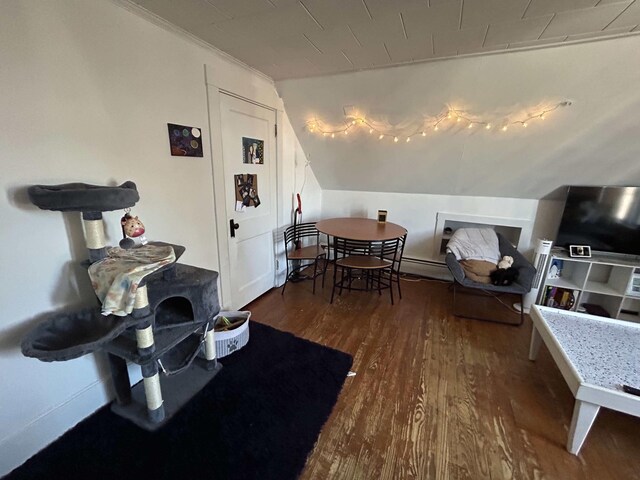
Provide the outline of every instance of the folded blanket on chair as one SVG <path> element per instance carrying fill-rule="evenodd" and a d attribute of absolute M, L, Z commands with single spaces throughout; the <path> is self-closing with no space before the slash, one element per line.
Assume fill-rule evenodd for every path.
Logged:
<path fill-rule="evenodd" d="M 171 246 L 164 246 L 146 245 L 127 250 L 116 247 L 109 249 L 108 256 L 104 259 L 92 264 L 89 268 L 89 275 L 96 294 L 102 303 L 102 315 L 108 315 L 125 316 L 133 311 L 135 296 L 139 283 L 148 275 L 158 270 L 163 266 L 176 261 L 174 250 Z"/>
<path fill-rule="evenodd" d="M 466 277 L 475 282 L 479 283 L 488 284 L 492 283 L 490 273 L 496 270 L 496 264 L 482 260 L 461 260 L 459 263 L 464 269 Z"/>
<path fill-rule="evenodd" d="M 497 264 L 501 258 L 498 239 L 494 230 L 487 228 L 462 228 L 455 231 L 447 246 L 447 251 L 453 253 L 458 261 L 463 260 L 482 260 Z"/>

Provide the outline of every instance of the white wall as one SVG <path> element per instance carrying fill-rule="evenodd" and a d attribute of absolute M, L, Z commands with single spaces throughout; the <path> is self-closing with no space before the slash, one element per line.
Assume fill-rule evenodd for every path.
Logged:
<path fill-rule="evenodd" d="M 0 81 L 0 152 L 2 197 L 0 201 L 0 262 L 2 266 L 0 342 L 0 477 L 106 401 L 104 362 L 91 355 L 73 361 L 48 364 L 21 356 L 19 344 L 24 334 L 34 326 L 43 311 L 95 302 L 85 271 L 77 266 L 86 256 L 79 215 L 40 211 L 27 201 L 25 187 L 36 183 L 51 184 L 79 181 L 97 184 L 114 184 L 130 179 L 137 183 L 141 199 L 133 210 L 147 226 L 147 237 L 186 245 L 183 262 L 212 269 L 218 268 L 211 158 L 204 65 L 217 69 L 224 88 L 258 98 L 275 95 L 272 81 L 108 1 L 61 0 L 54 2 L 8 0 L 0 3 Z M 201 127 L 205 133 L 204 158 L 170 157 L 166 124 L 170 122 Z M 304 156 L 290 126 L 281 156 L 289 192 L 291 184 L 302 176 L 303 167 L 295 162 Z M 109 243 L 114 244 L 121 238 L 118 221 L 122 211 L 105 215 Z M 312 179 L 308 202 L 317 213 L 320 207 L 320 190 Z"/>
<path fill-rule="evenodd" d="M 314 170 L 323 189 L 541 199 L 561 185 L 578 184 L 615 185 L 640 184 L 640 143 L 636 139 L 640 126 L 640 35 L 559 47 L 456 59 L 330 76 L 281 81 L 277 86 L 302 145 L 314 165 Z M 448 104 L 484 116 L 500 118 L 508 112 L 522 112 L 565 99 L 573 100 L 573 105 L 550 114 L 544 121 L 532 121 L 527 128 L 512 127 L 507 131 L 460 128 L 457 124 L 442 125 L 439 132 L 429 131 L 426 137 L 416 137 L 409 143 L 376 140 L 361 128 L 335 139 L 304 131 L 305 122 L 318 118 L 339 126 L 344 124 L 343 107 L 352 105 L 373 120 L 386 118 L 392 124 L 440 113 Z"/>
<path fill-rule="evenodd" d="M 302 201 L 303 222 L 313 221 L 321 218 L 321 213 L 323 193 L 307 158 L 300 144 L 286 112 L 279 130 L 283 136 L 283 146 L 284 154 L 282 158 L 283 164 L 279 182 L 282 186 L 283 194 L 279 215 L 279 222 L 280 228 L 275 232 L 274 239 L 277 255 L 276 283 L 281 286 L 284 281 L 286 274 L 286 258 L 284 252 L 283 235 L 285 228 L 293 223 L 293 213 L 297 206 L 296 194 L 300 193 Z"/>
<path fill-rule="evenodd" d="M 521 250 L 526 253 L 532 247 L 531 240 L 541 236 L 548 237 L 555 234 L 557 220 L 552 213 L 544 212 L 544 219 L 537 219 L 539 200 L 528 199 L 479 197 L 426 194 L 412 194 L 331 190 L 324 190 L 322 216 L 326 218 L 350 216 L 357 217 L 376 218 L 378 209 L 388 209 L 388 221 L 402 225 L 408 230 L 407 241 L 404 254 L 405 258 L 402 269 L 409 272 L 432 276 L 448 275 L 445 268 L 436 265 L 444 260 L 436 254 L 438 237 L 436 230 L 437 213 L 459 214 L 507 219 L 523 220 L 530 223 L 530 234 L 525 236 L 521 243 Z M 413 262 L 413 259 L 429 262 L 425 264 Z"/>

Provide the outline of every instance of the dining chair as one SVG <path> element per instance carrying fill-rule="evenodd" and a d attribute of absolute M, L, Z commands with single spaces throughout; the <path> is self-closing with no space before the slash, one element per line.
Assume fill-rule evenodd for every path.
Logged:
<path fill-rule="evenodd" d="M 397 257 L 400 238 L 383 241 L 368 241 L 352 240 L 334 237 L 334 269 L 332 294 L 330 303 L 333 303 L 336 290 L 339 289 L 340 296 L 344 288 L 351 290 L 377 290 L 380 295 L 382 290 L 388 288 L 390 292 L 391 305 L 394 305 L 393 290 L 393 267 Z M 360 280 L 359 286 L 354 286 L 354 281 Z M 340 270 L 340 277 L 338 280 L 338 270 Z"/>
<path fill-rule="evenodd" d="M 315 226 L 315 222 L 308 222 L 295 225 L 288 227 L 284 233 L 286 264 L 287 271 L 285 281 L 281 294 L 284 294 L 286 286 L 289 281 L 297 281 L 305 279 L 313 279 L 313 292 L 315 295 L 316 278 L 322 274 L 322 286 L 324 289 L 325 275 L 327 267 L 327 256 L 326 245 L 320 244 L 320 233 Z M 309 276 L 300 273 L 309 266 L 313 265 L 313 275 Z"/>
<path fill-rule="evenodd" d="M 407 235 L 406 233 L 401 237 L 399 237 L 398 253 L 394 262 L 393 269 L 393 280 L 396 284 L 397 282 L 399 298 L 402 299 L 402 296 L 400 280 L 400 269 L 404 251 L 404 249 Z"/>

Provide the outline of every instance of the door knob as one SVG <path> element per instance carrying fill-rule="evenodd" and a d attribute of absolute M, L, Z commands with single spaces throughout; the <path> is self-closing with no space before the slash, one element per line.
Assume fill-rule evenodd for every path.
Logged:
<path fill-rule="evenodd" d="M 235 230 L 239 228 L 239 224 L 237 223 L 235 223 L 234 219 L 230 219 L 229 224 L 230 222 L 230 235 L 233 239 L 235 236 Z"/>

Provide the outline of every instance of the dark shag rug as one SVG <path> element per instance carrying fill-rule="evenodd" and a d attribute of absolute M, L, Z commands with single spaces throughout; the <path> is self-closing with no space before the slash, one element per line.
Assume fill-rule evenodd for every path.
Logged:
<path fill-rule="evenodd" d="M 245 348 L 221 360 L 224 367 L 218 375 L 164 426 L 154 433 L 147 432 L 111 412 L 108 406 L 97 411 L 7 476 L 3 480 L 52 478 L 69 480 L 180 479 L 275 479 L 279 480 L 294 479 L 299 475 L 323 425 L 330 414 L 352 363 L 352 356 L 252 321 L 250 328 L 250 340 Z"/>

